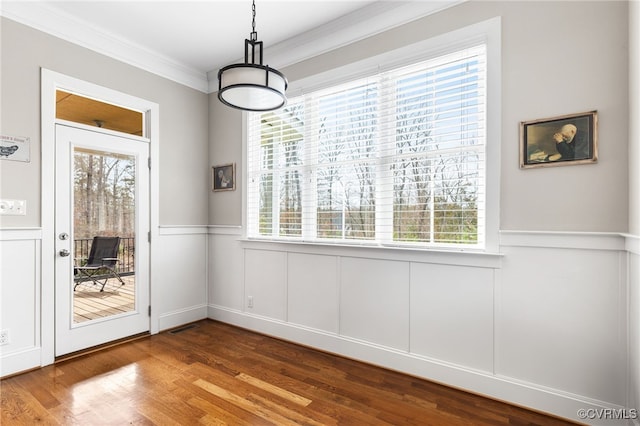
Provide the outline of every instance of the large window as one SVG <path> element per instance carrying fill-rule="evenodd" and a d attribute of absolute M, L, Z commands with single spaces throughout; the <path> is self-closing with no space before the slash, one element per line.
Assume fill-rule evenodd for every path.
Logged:
<path fill-rule="evenodd" d="M 249 238 L 288 239 L 307 241 L 430 247 L 483 248 L 485 240 L 486 47 L 482 44 L 411 65 L 394 69 L 290 99 L 286 107 L 275 112 L 249 114 L 247 140 L 247 230 Z"/>

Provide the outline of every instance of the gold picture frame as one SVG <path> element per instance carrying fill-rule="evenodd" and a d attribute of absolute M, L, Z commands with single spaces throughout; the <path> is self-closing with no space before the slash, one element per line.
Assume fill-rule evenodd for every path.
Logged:
<path fill-rule="evenodd" d="M 530 121 L 520 122 L 520 168 L 534 168 L 550 166 L 573 165 L 592 163 L 596 163 L 598 158 L 598 142 L 597 133 L 598 125 L 597 110 L 580 113 Z"/>

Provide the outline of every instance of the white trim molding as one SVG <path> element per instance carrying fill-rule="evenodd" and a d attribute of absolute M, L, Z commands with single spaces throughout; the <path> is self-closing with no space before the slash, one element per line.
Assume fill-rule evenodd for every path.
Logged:
<path fill-rule="evenodd" d="M 208 233 L 211 235 L 235 235 L 239 237 L 244 236 L 244 228 L 240 225 L 208 225 Z"/>
<path fill-rule="evenodd" d="M 41 353 L 41 347 L 35 347 L 33 348 L 29 348 L 22 351 L 8 354 L 0 354 L 0 378 L 5 378 L 9 376 L 36 368 L 40 365 Z"/>
<path fill-rule="evenodd" d="M 532 231 L 502 230 L 500 233 L 500 247 L 526 247 L 549 248 L 579 249 L 610 250 L 621 251 L 625 250 L 625 238 L 621 233 L 595 232 Z"/>
<path fill-rule="evenodd" d="M 41 179 L 41 197 L 42 253 L 53 253 L 55 249 L 54 223 L 55 201 L 55 158 L 56 90 L 61 88 L 128 108 L 144 111 L 147 119 L 147 131 L 145 135 L 149 140 L 149 153 L 152 164 L 159 164 L 160 129 L 159 112 L 159 105 L 153 102 L 43 68 L 41 72 Z M 55 344 L 54 313 L 54 257 L 42 255 L 41 264 L 41 283 L 42 353 L 41 366 L 53 364 L 55 359 L 54 350 Z M 150 266 L 151 306 L 160 306 L 158 291 L 154 291 L 154 275 L 161 266 L 157 264 L 156 247 L 159 213 L 159 167 L 152 167 L 150 173 L 150 221 L 151 245 Z M 159 332 L 159 322 L 158 313 L 152 310 L 150 321 L 150 334 Z"/>
<path fill-rule="evenodd" d="M 138 45 L 99 30 L 87 23 L 63 12 L 43 2 L 26 2 L 13 1 L 2 3 L 1 14 L 7 18 L 120 61 L 200 91 L 206 93 L 208 85 L 206 73 L 192 68 Z"/>
<path fill-rule="evenodd" d="M 162 55 L 150 49 L 97 28 L 44 2 L 31 2 L 11 1 L 0 3 L 0 15 L 15 21 L 139 68 L 205 93 L 212 93 L 218 90 L 217 70 L 199 70 Z M 271 59 L 269 64 L 277 68 L 289 65 L 363 39 L 464 2 L 468 0 L 437 0 L 439 1 L 385 2 L 375 2 L 296 37 L 277 44 L 266 50 L 265 55 Z"/>
<path fill-rule="evenodd" d="M 625 247 L 627 251 L 628 252 L 633 254 L 640 255 L 640 236 L 636 235 L 628 234 L 621 234 L 624 236 L 625 240 Z"/>
<path fill-rule="evenodd" d="M 187 308 L 170 312 L 160 314 L 159 319 L 159 327 L 160 331 L 163 331 L 207 318 L 207 313 L 208 309 L 206 304 L 200 304 L 202 305 L 191 306 Z"/>
<path fill-rule="evenodd" d="M 172 235 L 194 235 L 207 234 L 207 225 L 161 225 L 158 227 L 159 235 L 163 236 Z"/>
<path fill-rule="evenodd" d="M 2 228 L 0 231 L 0 241 L 32 240 L 38 240 L 42 239 L 42 228 Z"/>

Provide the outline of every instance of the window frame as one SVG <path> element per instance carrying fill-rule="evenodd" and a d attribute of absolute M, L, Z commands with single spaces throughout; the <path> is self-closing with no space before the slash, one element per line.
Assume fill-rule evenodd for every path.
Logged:
<path fill-rule="evenodd" d="M 248 120 L 247 113 L 243 113 L 242 129 L 243 151 L 243 167 L 245 178 L 243 182 L 243 239 L 250 241 L 276 242 L 304 244 L 387 248 L 393 250 L 443 251 L 477 253 L 497 253 L 499 244 L 500 167 L 501 137 L 500 139 L 501 97 L 501 18 L 497 17 L 437 36 L 325 72 L 292 82 L 288 91 L 288 97 L 292 98 L 303 94 L 341 85 L 348 81 L 373 75 L 382 72 L 424 61 L 482 43 L 486 44 L 486 97 L 485 184 L 485 199 L 484 220 L 478 223 L 478 227 L 484 227 L 484 247 L 461 244 L 443 245 L 408 244 L 389 241 L 384 242 L 360 240 L 310 240 L 303 237 L 269 236 L 248 236 L 249 213 L 247 209 L 247 156 Z"/>

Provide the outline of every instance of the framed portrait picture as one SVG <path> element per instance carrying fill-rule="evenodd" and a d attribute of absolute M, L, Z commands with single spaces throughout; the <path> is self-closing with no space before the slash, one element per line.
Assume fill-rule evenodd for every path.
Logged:
<path fill-rule="evenodd" d="M 235 190 L 236 184 L 235 167 L 235 163 L 225 164 L 226 165 L 214 166 L 212 168 L 212 179 L 213 183 L 212 190 L 215 191 L 226 191 Z"/>
<path fill-rule="evenodd" d="M 597 111 L 581 113 L 523 122 L 520 123 L 520 168 L 530 168 L 550 166 L 573 165 L 597 162 Z"/>

